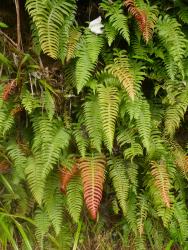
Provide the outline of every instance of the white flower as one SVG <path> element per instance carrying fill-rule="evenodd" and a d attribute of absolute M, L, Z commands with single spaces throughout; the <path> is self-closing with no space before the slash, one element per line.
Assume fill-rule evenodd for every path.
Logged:
<path fill-rule="evenodd" d="M 101 16 L 99 16 L 99 17 L 95 19 L 89 23 L 89 28 L 91 31 L 92 32 L 96 34 L 102 34 L 103 32 L 102 28 L 105 26 L 101 23 Z"/>

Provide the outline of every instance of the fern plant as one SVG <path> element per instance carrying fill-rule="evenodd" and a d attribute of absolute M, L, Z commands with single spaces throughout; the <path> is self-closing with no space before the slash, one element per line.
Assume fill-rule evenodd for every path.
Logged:
<path fill-rule="evenodd" d="M 1 195 L 0 212 L 0 249 L 89 249 L 93 248 L 102 249 L 109 245 L 100 243 L 110 240 L 111 248 L 150 249 L 187 249 L 187 237 L 187 117 L 188 95 L 187 91 L 188 73 L 187 69 L 188 49 L 186 7 L 183 0 L 162 2 L 137 0 L 111 1 L 104 0 L 87 2 L 60 0 L 27 0 L 25 6 L 32 23 L 23 22 L 24 30 L 11 32 L 22 36 L 30 24 L 32 41 L 24 38 L 22 51 L 3 24 L 5 20 L 0 21 L 0 62 L 0 191 Z M 19 30 L 19 20 L 24 20 L 17 17 L 17 26 Z M 16 25 L 12 23 L 11 30 Z"/>

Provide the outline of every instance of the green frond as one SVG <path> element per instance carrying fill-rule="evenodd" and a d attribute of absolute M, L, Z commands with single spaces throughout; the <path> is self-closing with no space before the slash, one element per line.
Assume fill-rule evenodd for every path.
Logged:
<path fill-rule="evenodd" d="M 5 121 L 4 121 L 2 134 L 3 134 L 4 137 L 13 126 L 14 124 L 14 117 L 12 113 L 9 113 L 7 116 Z"/>
<path fill-rule="evenodd" d="M 99 54 L 104 44 L 104 42 L 103 38 L 92 33 L 86 30 L 84 35 L 80 41 L 76 54 L 78 58 L 76 64 L 76 82 L 78 94 L 87 83 L 92 75 L 92 71 L 93 71 L 96 65 Z"/>
<path fill-rule="evenodd" d="M 85 157 L 88 146 L 88 140 L 86 132 L 82 129 L 81 128 L 81 124 L 79 125 L 74 127 L 74 129 L 73 134 L 76 141 L 76 144 L 80 154 L 83 157 Z"/>
<path fill-rule="evenodd" d="M 143 238 L 141 237 L 144 233 L 144 224 L 147 217 L 149 206 L 147 198 L 144 194 L 141 194 L 138 199 L 138 205 L 137 222 L 137 227 L 138 233 L 140 238 Z"/>
<path fill-rule="evenodd" d="M 122 5 L 120 1 L 113 2 L 109 3 L 109 1 L 105 0 L 103 0 L 101 4 L 99 5 L 103 8 L 102 9 L 106 11 L 106 13 L 105 17 L 108 18 L 109 18 L 109 24 L 114 27 L 115 30 L 126 40 L 129 45 L 130 41 L 130 38 L 128 24 L 128 19 L 125 15 L 123 11 Z"/>
<path fill-rule="evenodd" d="M 67 207 L 70 214 L 73 219 L 74 222 L 78 223 L 79 221 L 82 208 L 83 204 L 83 191 L 82 184 L 80 176 L 76 175 L 72 177 L 67 187 L 66 198 Z"/>
<path fill-rule="evenodd" d="M 136 120 L 136 125 L 138 129 L 138 131 L 142 140 L 143 144 L 147 150 L 148 151 L 150 150 L 150 146 L 151 140 L 150 142 L 151 136 L 151 122 L 152 124 L 151 117 L 150 106 L 148 102 L 147 101 L 143 99 L 144 100 L 140 100 L 140 109 L 139 114 Z"/>
<path fill-rule="evenodd" d="M 78 45 L 79 39 L 80 41 L 81 34 L 80 30 L 78 28 L 72 27 L 74 28 L 71 28 L 69 32 L 69 36 L 67 44 L 67 50 L 66 61 L 68 61 L 74 57 L 75 56 L 75 52 Z"/>
<path fill-rule="evenodd" d="M 112 152 L 113 147 L 114 135 L 115 129 L 115 125 L 118 113 L 119 105 L 119 98 L 117 89 L 114 87 L 109 86 L 107 87 L 106 87 L 102 85 L 98 88 L 99 102 L 100 112 L 102 120 L 102 123 L 104 134 L 105 139 L 104 140 L 107 147 L 110 152 Z"/>
<path fill-rule="evenodd" d="M 166 207 L 160 206 L 158 206 L 157 211 L 157 215 L 161 217 L 163 224 L 166 228 L 168 228 L 170 224 L 170 223 L 173 219 L 174 215 L 174 210 L 175 209 Z"/>
<path fill-rule="evenodd" d="M 125 161 L 119 158 L 111 158 L 113 159 L 109 160 L 108 164 L 110 167 L 109 173 L 110 177 L 112 180 L 113 184 L 116 194 L 117 199 L 121 208 L 123 212 L 124 216 L 126 216 L 128 207 L 127 206 L 127 202 L 129 187 L 129 180 L 126 171 L 126 165 Z"/>
<path fill-rule="evenodd" d="M 127 174 L 129 179 L 130 185 L 130 189 L 136 194 L 137 194 L 138 180 L 138 166 L 134 163 L 130 163 L 128 166 L 127 170 Z"/>
<path fill-rule="evenodd" d="M 178 15 L 182 21 L 186 24 L 188 24 L 188 7 L 183 7 L 178 13 Z"/>
<path fill-rule="evenodd" d="M 61 151 L 67 147 L 68 146 L 70 137 L 63 127 L 63 123 L 62 122 L 55 119 L 51 121 L 44 115 L 43 117 L 39 117 L 37 116 L 33 117 L 32 122 L 33 120 L 33 127 L 35 135 L 32 146 L 33 152 L 37 152 L 37 154 L 40 152 L 44 167 L 42 171 L 42 176 L 45 178 L 53 167 L 58 161 L 60 157 Z"/>
<path fill-rule="evenodd" d="M 14 123 L 14 117 L 12 113 L 11 114 L 12 105 L 8 103 L 4 103 L 2 99 L 0 97 L 0 137 L 4 137 L 10 130 L 13 127 Z"/>
<path fill-rule="evenodd" d="M 98 36 L 94 34 L 91 32 L 86 31 L 85 34 L 85 36 L 83 37 L 86 41 L 87 50 L 89 57 L 91 61 L 91 63 L 95 63 L 96 62 L 101 51 L 103 46 L 104 46 L 104 40 L 102 36 Z"/>
<path fill-rule="evenodd" d="M 179 128 L 181 121 L 182 120 L 183 120 L 185 112 L 186 112 L 188 105 L 188 89 L 187 87 L 175 98 L 175 102 L 173 105 L 169 105 L 166 110 L 165 115 L 165 133 L 170 136 L 172 137 L 176 131 L 177 128 Z"/>
<path fill-rule="evenodd" d="M 31 26 L 30 26 L 32 33 L 32 45 L 34 52 L 38 55 L 40 55 L 41 51 L 41 48 L 39 38 L 38 31 L 34 22 L 31 22 Z"/>
<path fill-rule="evenodd" d="M 51 222 L 57 235 L 60 233 L 62 225 L 63 219 L 63 207 L 64 203 L 61 192 L 60 191 L 58 180 L 58 176 L 49 176 L 49 177 L 46 182 L 44 197 L 44 202 L 46 211 Z M 49 184 L 50 182 L 50 186 Z"/>
<path fill-rule="evenodd" d="M 73 238 L 73 234 L 74 234 L 72 226 L 70 226 L 70 224 L 64 220 L 64 222 L 61 228 L 61 230 L 57 238 L 57 240 L 59 244 L 59 249 L 68 250 L 70 250 L 72 246 Z"/>
<path fill-rule="evenodd" d="M 10 141 L 10 142 L 7 148 L 6 148 L 9 159 L 12 161 L 13 169 L 13 175 L 16 183 L 18 183 L 20 179 L 24 179 L 25 176 L 24 171 L 26 166 L 27 160 L 27 158 L 26 157 L 17 143 L 13 141 Z"/>
<path fill-rule="evenodd" d="M 108 45 L 111 46 L 116 37 L 118 33 L 118 32 L 111 23 L 107 22 L 109 23 L 105 23 L 104 30 L 105 28 L 105 34 L 107 38 L 108 42 Z"/>
<path fill-rule="evenodd" d="M 43 162 L 40 155 L 36 155 L 32 157 L 29 157 L 28 159 L 25 168 L 25 172 L 28 183 L 28 184 L 35 199 L 40 205 L 42 204 L 43 194 L 44 196 L 45 181 L 44 177 L 42 174 L 43 170 L 44 172 L 44 167 Z"/>
<path fill-rule="evenodd" d="M 129 195 L 127 201 L 127 209 L 126 218 L 130 227 L 130 228 L 136 236 L 137 232 L 137 214 L 136 212 L 137 208 L 136 199 L 136 195 L 133 193 L 129 193 Z"/>
<path fill-rule="evenodd" d="M 69 41 L 71 37 L 70 37 L 74 19 L 74 13 L 71 13 L 64 21 L 63 25 L 60 29 L 59 40 L 59 46 L 58 59 L 59 57 L 64 65 L 65 60 L 67 56 L 68 50 L 68 46 L 70 47 Z"/>
<path fill-rule="evenodd" d="M 39 99 L 35 96 L 33 96 L 28 90 L 24 90 L 26 91 L 23 91 L 21 95 L 22 101 L 21 101 L 23 106 L 28 113 L 29 114 L 31 114 L 35 108 L 40 107 L 40 103 Z"/>
<path fill-rule="evenodd" d="M 176 219 L 178 222 L 179 229 L 181 234 L 180 235 L 181 239 L 180 239 L 182 243 L 184 242 L 188 243 L 187 241 L 188 237 L 188 223 L 187 208 L 185 203 L 181 201 L 176 201 L 176 203 L 174 203 L 174 215 Z"/>
<path fill-rule="evenodd" d="M 39 241 L 40 247 L 43 250 L 44 240 L 45 236 L 48 232 L 49 231 L 50 223 L 49 218 L 45 210 L 43 209 L 37 209 L 35 214 L 34 221 L 36 226 L 36 230 L 35 233 L 38 243 Z"/>
<path fill-rule="evenodd" d="M 85 122 L 87 130 L 91 139 L 92 148 L 93 147 L 95 148 L 99 151 L 97 152 L 101 152 L 102 138 L 102 126 L 100 113 L 100 109 L 98 101 L 96 97 L 97 96 L 89 96 L 89 98 L 84 104 L 84 110 Z"/>
<path fill-rule="evenodd" d="M 171 17 L 167 15 L 163 17 L 160 16 L 158 20 L 157 25 L 158 35 L 161 42 L 168 54 L 165 59 L 167 61 L 165 61 L 167 69 L 173 65 L 174 65 L 171 71 L 170 72 L 173 72 L 169 75 L 174 80 L 177 70 L 174 69 L 178 68 L 181 73 L 183 67 L 182 64 L 182 60 L 185 54 L 186 42 L 185 36 L 184 35 L 180 28 L 181 26 L 177 21 L 175 18 L 171 18 Z M 168 69 L 167 72 L 169 72 Z"/>
<path fill-rule="evenodd" d="M 27 0 L 26 4 L 26 8 L 29 14 L 32 18 L 35 24 L 37 29 L 42 50 L 47 54 L 53 58 L 58 58 L 59 44 L 60 32 L 61 28 L 64 24 L 65 20 L 69 18 L 71 15 L 75 13 L 76 6 L 75 1 L 71 0 L 71 1 L 60 0 L 56 1 L 56 0 L 49 1 L 31 0 Z"/>
<path fill-rule="evenodd" d="M 142 146 L 138 143 L 133 142 L 132 144 L 131 142 L 131 146 L 125 149 L 123 153 L 125 159 L 128 159 L 133 160 L 134 157 L 141 155 L 143 155 L 143 150 Z"/>
<path fill-rule="evenodd" d="M 55 102 L 53 97 L 48 90 L 45 90 L 43 94 L 44 95 L 43 98 L 44 98 L 43 100 L 44 106 L 47 112 L 47 114 L 50 120 L 52 120 L 53 117 L 55 113 Z"/>

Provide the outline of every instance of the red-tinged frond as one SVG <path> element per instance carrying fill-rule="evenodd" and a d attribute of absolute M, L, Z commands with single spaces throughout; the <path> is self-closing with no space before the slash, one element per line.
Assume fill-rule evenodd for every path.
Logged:
<path fill-rule="evenodd" d="M 151 164 L 152 166 L 151 173 L 154 178 L 154 183 L 156 187 L 159 191 L 161 195 L 163 201 L 166 206 L 166 207 L 170 208 L 170 198 L 169 194 L 170 186 L 170 181 L 166 166 L 164 163 L 158 163 L 154 161 L 152 161 Z"/>
<path fill-rule="evenodd" d="M 18 113 L 22 111 L 22 110 L 21 106 L 19 106 L 15 107 L 15 108 L 11 110 L 11 114 L 14 116 Z"/>
<path fill-rule="evenodd" d="M 87 207 L 92 219 L 96 221 L 98 209 L 102 198 L 102 196 L 103 186 L 105 174 L 105 169 L 106 161 L 104 157 L 105 156 L 99 156 L 93 157 L 89 157 L 80 159 L 80 164 L 81 174 L 84 190 L 84 199 Z"/>
<path fill-rule="evenodd" d="M 60 170 L 60 181 L 61 191 L 65 193 L 66 193 L 66 189 L 69 182 L 74 175 L 79 171 L 78 164 L 75 164 L 72 168 L 71 170 L 65 167 L 61 169 Z"/>
<path fill-rule="evenodd" d="M 8 82 L 4 88 L 2 96 L 2 99 L 5 101 L 7 101 L 11 94 L 12 95 L 14 93 L 17 87 L 17 84 L 15 79 L 11 80 L 9 83 Z"/>
<path fill-rule="evenodd" d="M 153 33 L 154 23 L 155 22 L 150 21 L 148 17 L 146 12 L 145 11 L 141 9 L 136 6 L 134 0 L 125 0 L 125 5 L 128 9 L 128 10 L 135 19 L 136 20 L 140 30 L 143 35 L 145 41 L 148 42 L 151 38 Z"/>

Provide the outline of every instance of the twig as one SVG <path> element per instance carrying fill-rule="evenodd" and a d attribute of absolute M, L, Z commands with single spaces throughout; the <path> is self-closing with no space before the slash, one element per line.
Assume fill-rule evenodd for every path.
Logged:
<path fill-rule="evenodd" d="M 1 30 L 0 31 L 0 35 L 4 37 L 10 44 L 16 48 L 17 48 L 17 44 L 5 33 Z"/>
<path fill-rule="evenodd" d="M 17 47 L 20 51 L 22 47 L 22 39 L 21 34 L 20 19 L 20 9 L 19 0 L 15 0 L 16 13 L 17 19 Z"/>

